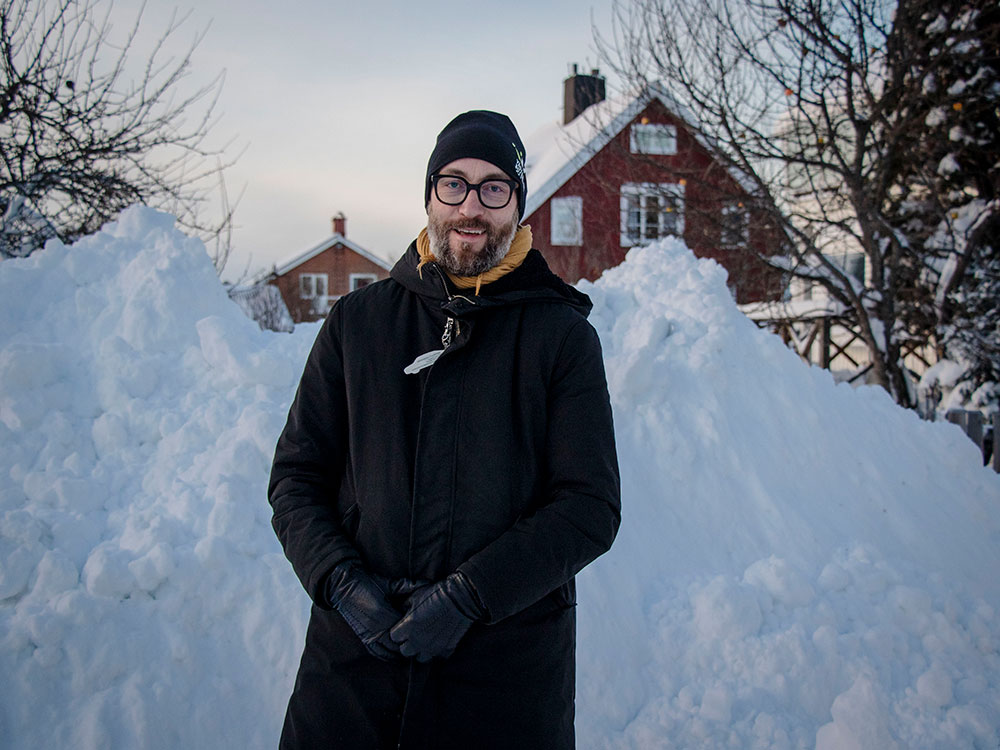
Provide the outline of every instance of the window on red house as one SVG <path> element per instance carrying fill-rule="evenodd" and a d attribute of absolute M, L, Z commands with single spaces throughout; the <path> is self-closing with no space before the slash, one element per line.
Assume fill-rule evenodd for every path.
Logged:
<path fill-rule="evenodd" d="M 550 204 L 551 222 L 551 245 L 556 246 L 579 246 L 583 244 L 582 229 L 582 196 L 567 196 L 569 197 L 553 198 Z"/>
<path fill-rule="evenodd" d="M 749 240 L 749 216 L 742 202 L 733 201 L 723 204 L 720 219 L 720 248 L 738 248 L 745 247 Z"/>
<path fill-rule="evenodd" d="M 667 236 L 682 236 L 684 231 L 684 186 L 676 183 L 628 183 L 622 186 L 621 195 L 621 247 L 627 247 L 643 244 Z"/>
<path fill-rule="evenodd" d="M 659 155 L 672 155 L 677 153 L 677 146 L 676 129 L 673 125 L 659 124 L 640 124 L 632 124 L 630 131 L 630 149 L 632 153 Z"/>

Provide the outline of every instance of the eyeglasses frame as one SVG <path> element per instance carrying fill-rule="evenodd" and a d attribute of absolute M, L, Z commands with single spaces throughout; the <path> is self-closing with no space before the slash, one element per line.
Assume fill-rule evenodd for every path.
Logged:
<path fill-rule="evenodd" d="M 505 208 L 509 205 L 519 186 L 518 181 L 500 178 L 490 178 L 477 183 L 471 183 L 461 176 L 444 173 L 434 173 L 429 178 L 436 198 L 444 205 L 455 206 L 462 205 L 471 192 L 475 191 L 478 200 L 483 207 L 492 210 L 497 210 Z M 506 202 L 500 206 L 490 206 L 483 202 L 480 190 L 481 186 L 489 182 L 500 182 L 508 185 L 512 189 Z M 459 180 L 466 185 L 466 190 L 461 200 L 455 203 L 450 203 L 442 199 L 438 192 L 438 181 L 445 177 Z"/>

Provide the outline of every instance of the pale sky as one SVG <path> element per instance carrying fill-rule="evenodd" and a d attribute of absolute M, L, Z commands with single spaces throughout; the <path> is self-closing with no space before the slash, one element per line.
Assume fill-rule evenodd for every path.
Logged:
<path fill-rule="evenodd" d="M 236 215 L 235 251 L 224 276 L 233 279 L 249 265 L 251 274 L 287 259 L 324 240 L 332 231 L 330 219 L 338 210 L 347 216 L 347 238 L 384 257 L 397 258 L 424 224 L 423 177 L 436 135 L 453 116 L 471 109 L 492 109 L 509 115 L 523 138 L 543 124 L 562 117 L 562 86 L 572 62 L 586 70 L 599 66 L 591 23 L 607 33 L 611 27 L 612 0 L 472 3 L 454 0 L 353 2 L 308 0 L 280 7 L 272 1 L 199 0 L 176 39 L 178 49 L 207 26 L 207 32 L 193 59 L 192 85 L 226 69 L 215 136 L 220 142 L 233 138 L 246 149 L 226 179 L 230 194 L 245 190 Z M 149 32 L 162 28 L 174 6 L 160 0 L 150 0 L 143 23 Z M 140 0 L 116 0 L 112 17 L 117 29 L 131 22 Z M 609 91 L 616 81 L 608 74 Z"/>

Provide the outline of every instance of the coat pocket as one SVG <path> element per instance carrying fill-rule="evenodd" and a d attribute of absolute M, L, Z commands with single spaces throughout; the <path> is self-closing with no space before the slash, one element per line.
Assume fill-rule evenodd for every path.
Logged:
<path fill-rule="evenodd" d="M 570 608 L 575 607 L 577 603 L 576 598 L 575 579 L 571 579 L 551 592 L 549 596 L 560 608 Z"/>

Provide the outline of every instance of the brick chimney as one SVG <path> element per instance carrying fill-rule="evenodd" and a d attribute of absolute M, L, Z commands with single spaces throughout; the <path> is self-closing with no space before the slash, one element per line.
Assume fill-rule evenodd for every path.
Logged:
<path fill-rule="evenodd" d="M 578 65 L 573 63 L 571 75 L 564 81 L 564 124 L 568 124 L 589 107 L 605 99 L 605 78 L 600 76 L 598 68 L 593 69 L 589 75 L 578 72 Z"/>
<path fill-rule="evenodd" d="M 343 212 L 338 212 L 332 219 L 333 232 L 346 238 L 346 218 Z"/>

